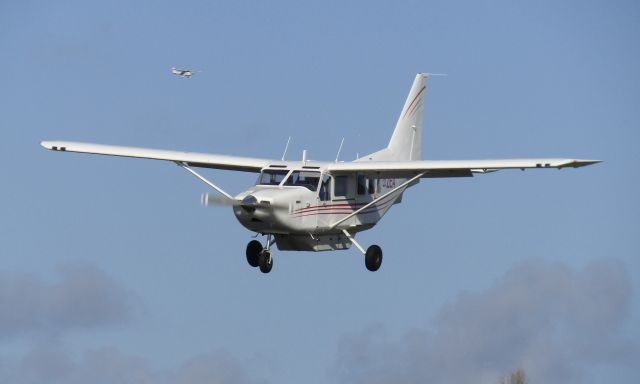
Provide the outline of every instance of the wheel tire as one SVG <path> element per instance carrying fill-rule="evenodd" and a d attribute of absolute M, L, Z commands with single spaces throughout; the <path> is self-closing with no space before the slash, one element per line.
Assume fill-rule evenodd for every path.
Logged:
<path fill-rule="evenodd" d="M 376 271 L 380 268 L 382 261 L 382 252 L 381 248 L 377 245 L 371 245 L 367 250 L 365 256 L 365 264 L 366 268 L 370 271 Z"/>
<path fill-rule="evenodd" d="M 262 251 L 259 255 L 259 263 L 260 271 L 263 273 L 268 273 L 271 271 L 273 264 L 273 258 L 271 257 L 271 253 L 268 251 Z"/>
<path fill-rule="evenodd" d="M 261 251 L 262 253 L 263 248 L 262 244 L 256 240 L 252 240 L 247 244 L 246 253 L 247 262 L 248 262 L 250 266 L 255 267 L 259 267 L 259 255 Z"/>

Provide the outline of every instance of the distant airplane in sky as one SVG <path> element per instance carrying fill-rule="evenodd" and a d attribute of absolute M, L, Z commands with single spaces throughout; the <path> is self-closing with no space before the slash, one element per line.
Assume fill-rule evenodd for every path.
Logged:
<path fill-rule="evenodd" d="M 354 239 L 355 233 L 373 228 L 392 206 L 401 202 L 404 191 L 424 178 L 469 177 L 505 169 L 541 169 L 579 167 L 590 165 L 600 161 L 561 158 L 504 159 L 492 160 L 422 160 L 422 116 L 425 92 L 425 80 L 430 74 L 420 73 L 416 76 L 387 147 L 351 162 L 328 162 L 308 160 L 305 149 L 301 161 L 291 161 L 243 157 L 59 141 L 44 141 L 40 144 L 50 150 L 173 161 L 220 193 L 224 197 L 202 197 L 205 204 L 225 204 L 233 207 L 233 212 L 241 224 L 250 230 L 267 237 L 265 244 L 251 239 L 246 248 L 247 263 L 267 274 L 271 270 L 273 263 L 271 248 L 275 243 L 279 250 L 316 251 L 348 249 L 353 245 L 363 254 L 366 268 L 371 271 L 379 270 L 382 260 L 382 249 L 377 245 L 371 245 L 366 250 Z M 199 167 L 259 173 L 257 183 L 234 197 L 190 167 Z"/>
<path fill-rule="evenodd" d="M 174 67 L 172 67 L 171 70 L 171 72 L 175 75 L 189 78 L 197 72 L 200 72 L 188 69 L 178 69 Z"/>

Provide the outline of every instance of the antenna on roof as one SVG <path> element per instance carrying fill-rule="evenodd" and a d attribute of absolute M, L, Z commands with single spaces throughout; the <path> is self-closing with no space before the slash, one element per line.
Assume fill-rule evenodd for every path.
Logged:
<path fill-rule="evenodd" d="M 343 146 L 344 140 L 344 136 L 341 141 L 341 143 L 338 150 L 335 161 L 337 163 L 339 161 L 339 157 Z"/>
<path fill-rule="evenodd" d="M 281 159 L 283 162 L 285 159 L 285 158 L 288 148 L 291 138 L 291 136 L 289 136 Z"/>

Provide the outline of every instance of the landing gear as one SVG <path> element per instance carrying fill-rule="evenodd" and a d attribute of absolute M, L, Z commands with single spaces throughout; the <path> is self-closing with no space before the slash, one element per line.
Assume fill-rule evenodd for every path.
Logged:
<path fill-rule="evenodd" d="M 263 250 L 259 255 L 259 267 L 261 272 L 264 273 L 268 273 L 271 271 L 273 264 L 273 259 L 271 255 L 271 252 L 267 250 Z"/>
<path fill-rule="evenodd" d="M 258 240 L 253 240 L 248 243 L 246 250 L 246 255 L 247 261 L 251 267 L 259 267 L 259 255 L 263 249 L 262 245 Z"/>
<path fill-rule="evenodd" d="M 380 268 L 382 261 L 382 252 L 381 248 L 377 245 L 371 245 L 367 250 L 365 254 L 365 264 L 366 268 L 370 271 L 376 271 Z"/>
<path fill-rule="evenodd" d="M 370 245 L 366 251 L 362 247 L 353 237 L 347 230 L 343 229 L 342 231 L 347 237 L 351 242 L 354 245 L 365 255 L 365 265 L 368 270 L 373 272 L 378 270 L 380 268 L 382 261 L 382 252 L 381 248 L 377 245 Z"/>
<path fill-rule="evenodd" d="M 274 242 L 273 236 L 269 234 L 267 237 L 267 242 L 264 247 L 258 240 L 252 240 L 247 244 L 246 253 L 247 262 L 253 267 L 259 267 L 260 271 L 264 273 L 268 273 L 271 271 L 273 264 L 273 260 L 270 249 Z"/>

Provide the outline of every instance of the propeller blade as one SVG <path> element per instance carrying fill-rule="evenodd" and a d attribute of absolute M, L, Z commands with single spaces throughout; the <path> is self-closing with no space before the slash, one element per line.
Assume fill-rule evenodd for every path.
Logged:
<path fill-rule="evenodd" d="M 201 197 L 201 201 L 202 205 L 207 206 L 213 205 L 224 206 L 231 206 L 239 201 L 231 199 L 223 195 L 211 195 L 208 193 L 203 193 Z"/>
<path fill-rule="evenodd" d="M 231 199 L 223 195 L 217 195 L 219 194 L 211 195 L 208 193 L 203 193 L 201 196 L 201 201 L 202 205 L 207 206 L 223 206 L 244 205 L 248 207 L 250 206 L 262 208 L 288 208 L 289 204 L 284 202 L 275 203 L 271 203 L 267 201 L 256 201 L 254 196 L 247 196 L 244 200 Z M 248 197 L 252 198 L 254 201 L 247 201 Z"/>

